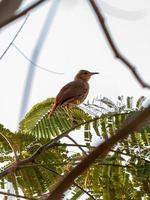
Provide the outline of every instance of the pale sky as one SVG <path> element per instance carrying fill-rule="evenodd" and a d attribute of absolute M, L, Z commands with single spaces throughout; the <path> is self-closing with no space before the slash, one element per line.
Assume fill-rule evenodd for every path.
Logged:
<path fill-rule="evenodd" d="M 90 80 L 90 92 L 87 99 L 92 99 L 98 95 L 105 96 L 115 101 L 119 95 L 128 96 L 132 96 L 136 99 L 142 95 L 149 97 L 149 90 L 140 88 L 141 87 L 134 78 L 125 65 L 123 65 L 120 61 L 115 59 L 112 52 L 109 47 L 93 13 L 86 0 L 61 0 L 57 9 L 56 15 L 53 21 L 38 60 L 36 64 L 53 71 L 65 73 L 61 75 L 52 74 L 37 68 L 35 74 L 29 103 L 28 110 L 35 104 L 49 97 L 54 97 L 62 86 L 73 79 L 74 75 L 81 69 L 86 69 L 92 71 L 97 71 L 101 73 Z M 150 48 L 150 0 L 143 1 L 139 0 L 106 0 L 104 1 L 99 1 L 108 25 L 114 39 L 119 49 L 137 69 L 146 82 L 150 82 L 150 62 L 149 58 Z M 18 121 L 18 117 L 20 109 L 22 96 L 28 69 L 30 63 L 12 46 L 8 51 L 0 62 L 0 90 L 1 94 L 0 103 L 0 122 L 12 130 L 16 130 Z M 50 7 L 50 3 L 46 3 L 32 12 L 29 17 L 24 27 L 15 41 L 15 45 L 30 59 L 45 19 Z M 0 56 L 9 44 L 17 31 L 25 19 L 25 16 L 5 28 L 0 33 Z M 27 4 L 32 1 L 26 0 L 25 3 Z M 114 9 L 118 9 L 116 12 Z"/>

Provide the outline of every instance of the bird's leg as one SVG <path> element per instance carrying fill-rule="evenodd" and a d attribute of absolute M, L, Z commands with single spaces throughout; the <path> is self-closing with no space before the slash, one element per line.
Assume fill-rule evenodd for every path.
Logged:
<path fill-rule="evenodd" d="M 68 117 L 68 119 L 72 119 L 72 116 L 70 112 L 70 106 L 68 105 L 66 105 L 62 107 L 64 112 Z"/>
<path fill-rule="evenodd" d="M 52 116 L 56 109 L 58 105 L 57 106 L 56 101 L 53 101 L 51 104 L 50 111 L 49 109 L 48 116 L 50 118 Z"/>
<path fill-rule="evenodd" d="M 66 105 L 61 107 L 63 108 L 63 109 L 66 114 L 68 115 L 69 107 L 70 106 Z"/>

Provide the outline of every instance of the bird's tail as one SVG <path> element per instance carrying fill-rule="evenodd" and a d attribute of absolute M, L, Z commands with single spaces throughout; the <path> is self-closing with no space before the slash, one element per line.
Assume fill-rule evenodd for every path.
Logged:
<path fill-rule="evenodd" d="M 56 109 L 58 105 L 55 103 L 54 103 L 51 109 L 48 114 L 49 119 L 51 116 L 52 116 Z"/>

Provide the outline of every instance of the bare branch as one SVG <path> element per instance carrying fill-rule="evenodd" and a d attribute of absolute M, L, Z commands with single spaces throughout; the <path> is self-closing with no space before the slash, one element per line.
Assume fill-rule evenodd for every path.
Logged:
<path fill-rule="evenodd" d="M 75 182 L 73 182 L 73 185 L 77 187 L 90 197 L 91 199 L 96 200 L 92 195 L 83 188 L 80 186 Z M 61 174 L 55 171 L 54 170 L 49 168 L 42 165 L 41 166 L 49 171 L 54 173 L 59 176 L 63 177 Z M 48 193 L 47 195 L 49 195 Z"/>
<path fill-rule="evenodd" d="M 17 198 L 21 198 L 31 200 L 37 200 L 34 198 L 24 196 L 11 193 L 7 193 L 2 191 L 0 191 L 0 194 L 7 196 L 12 196 Z"/>
<path fill-rule="evenodd" d="M 25 15 L 30 11 L 43 3 L 44 3 L 48 0 L 41 0 L 37 1 L 27 8 L 23 10 L 23 11 L 18 14 L 12 16 L 6 20 L 0 23 L 0 28 L 2 28 L 11 23 L 12 22 L 13 22 L 19 18 Z"/>
<path fill-rule="evenodd" d="M 111 48 L 114 53 L 115 57 L 122 61 L 128 68 L 131 72 L 135 78 L 143 88 L 147 88 L 150 89 L 150 85 L 145 82 L 137 71 L 135 67 L 120 53 L 114 41 L 113 40 L 108 28 L 105 22 L 105 20 L 101 12 L 100 7 L 98 7 L 95 1 L 96 0 L 89 0 L 89 2 L 93 9 L 103 30 L 106 38 Z"/>
<path fill-rule="evenodd" d="M 132 118 L 127 120 L 123 125 L 121 129 L 117 131 L 118 132 L 102 143 L 100 144 L 87 156 L 74 168 L 61 180 L 60 181 L 50 194 L 45 200 L 55 199 L 56 200 L 60 200 L 62 195 L 72 184 L 75 179 L 80 175 L 100 156 L 102 161 L 106 155 L 110 150 L 118 141 L 123 139 L 127 137 L 127 136 L 135 131 L 138 131 L 146 122 L 150 117 L 150 105 L 149 107 L 142 111 L 135 114 Z"/>

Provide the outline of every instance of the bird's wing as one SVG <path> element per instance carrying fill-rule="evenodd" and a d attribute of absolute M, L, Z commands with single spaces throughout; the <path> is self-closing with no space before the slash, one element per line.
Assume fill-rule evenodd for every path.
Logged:
<path fill-rule="evenodd" d="M 58 94 L 56 98 L 56 102 L 60 105 L 62 105 L 64 102 L 69 100 L 70 99 L 77 99 L 77 101 L 79 97 L 85 94 L 85 96 L 88 92 L 88 83 L 84 83 L 80 81 L 74 81 L 70 82 L 63 87 Z"/>

